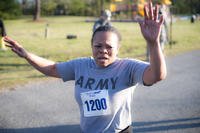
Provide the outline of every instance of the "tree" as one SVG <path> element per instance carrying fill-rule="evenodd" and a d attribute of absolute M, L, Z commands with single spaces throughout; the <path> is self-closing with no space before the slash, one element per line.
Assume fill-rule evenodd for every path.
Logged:
<path fill-rule="evenodd" d="M 57 3 L 55 1 L 51 0 L 42 0 L 41 3 L 41 11 L 42 15 L 53 15 L 56 9 Z"/>
<path fill-rule="evenodd" d="M 21 15 L 22 13 L 20 8 L 20 4 L 15 0 L 0 0 L 0 18 L 5 19 L 12 19 L 17 17 Z"/>
<path fill-rule="evenodd" d="M 41 5 L 41 1 L 39 0 L 35 0 L 35 8 L 33 20 L 36 21 L 38 21 L 40 19 L 41 9 L 40 10 Z"/>

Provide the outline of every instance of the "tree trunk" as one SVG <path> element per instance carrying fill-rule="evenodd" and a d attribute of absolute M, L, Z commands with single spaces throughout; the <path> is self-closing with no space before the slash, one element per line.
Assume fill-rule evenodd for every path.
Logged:
<path fill-rule="evenodd" d="M 105 10 L 104 9 L 104 0 L 101 0 L 100 7 L 101 11 Z"/>
<path fill-rule="evenodd" d="M 33 20 L 36 21 L 38 21 L 40 18 L 40 11 L 41 13 L 40 6 L 40 0 L 35 0 L 35 8 Z"/>

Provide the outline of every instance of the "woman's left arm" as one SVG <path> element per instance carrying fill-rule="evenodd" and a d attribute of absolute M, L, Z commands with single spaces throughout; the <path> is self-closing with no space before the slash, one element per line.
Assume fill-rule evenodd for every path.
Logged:
<path fill-rule="evenodd" d="M 163 23 L 163 16 L 162 16 L 158 18 L 158 8 L 157 4 L 154 10 L 152 4 L 151 0 L 149 0 L 149 1 L 148 5 L 145 5 L 145 16 L 144 21 L 138 22 L 140 23 L 141 31 L 146 41 L 149 48 L 150 56 L 150 65 L 145 71 L 143 75 L 143 81 L 145 85 L 151 85 L 157 82 L 158 81 L 165 79 L 165 78 L 167 74 L 165 59 L 162 51 L 160 45 L 159 39 L 160 35 L 161 27 Z"/>

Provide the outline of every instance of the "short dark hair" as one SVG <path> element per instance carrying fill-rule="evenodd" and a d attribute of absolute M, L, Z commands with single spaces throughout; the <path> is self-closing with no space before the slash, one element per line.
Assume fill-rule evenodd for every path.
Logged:
<path fill-rule="evenodd" d="M 115 27 L 111 26 L 104 25 L 106 26 L 101 26 L 94 31 L 92 35 L 91 43 L 93 43 L 93 41 L 94 37 L 97 32 L 112 32 L 116 34 L 118 38 L 119 41 L 121 41 L 122 37 L 121 39 L 121 34 L 119 32 Z"/>

